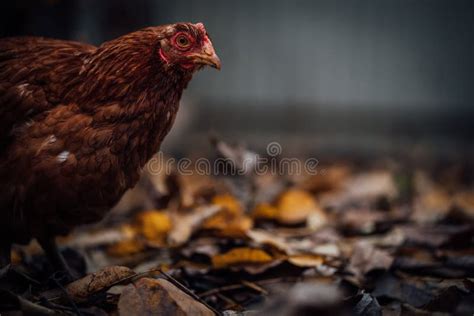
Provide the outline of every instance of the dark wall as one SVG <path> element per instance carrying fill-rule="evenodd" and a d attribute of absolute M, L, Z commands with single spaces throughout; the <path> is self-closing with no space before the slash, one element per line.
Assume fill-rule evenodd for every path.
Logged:
<path fill-rule="evenodd" d="M 221 124 L 222 120 L 208 121 L 208 117 L 216 118 L 223 113 L 234 113 L 250 126 L 245 126 L 246 131 L 273 130 L 275 126 L 293 132 L 332 132 L 365 130 L 372 134 L 374 128 L 395 133 L 444 134 L 472 139 L 474 114 L 474 0 L 301 0 L 297 1 L 275 0 L 250 1 L 190 0 L 161 1 L 143 0 L 126 1 L 122 0 L 20 0 L 1 2 L 1 36 L 24 35 L 37 35 L 81 40 L 96 44 L 147 25 L 168 23 L 176 21 L 201 21 L 205 23 L 223 63 L 223 70 L 219 73 L 207 70 L 197 75 L 185 95 L 189 100 L 202 105 L 196 126 L 214 126 L 218 129 L 239 128 L 239 123 Z"/>

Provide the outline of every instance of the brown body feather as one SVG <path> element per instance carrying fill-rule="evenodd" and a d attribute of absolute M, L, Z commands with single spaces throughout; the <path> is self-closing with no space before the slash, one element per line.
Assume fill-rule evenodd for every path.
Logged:
<path fill-rule="evenodd" d="M 125 191 L 136 184 L 142 167 L 158 149 L 174 120 L 182 92 L 191 78 L 191 73 L 167 66 L 157 56 L 157 38 L 164 37 L 165 27 L 154 27 L 135 32 L 96 47 L 80 43 L 38 38 L 0 39 L 0 239 L 5 242 L 27 242 L 33 237 L 66 233 L 76 225 L 97 221 L 118 201 Z"/>

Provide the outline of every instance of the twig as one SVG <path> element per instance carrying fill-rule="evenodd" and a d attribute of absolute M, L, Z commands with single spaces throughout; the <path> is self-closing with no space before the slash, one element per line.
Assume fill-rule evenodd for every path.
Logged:
<path fill-rule="evenodd" d="M 41 296 L 39 302 L 46 307 L 55 310 L 62 310 L 71 312 L 75 312 L 73 308 L 69 307 L 54 303 L 50 301 L 46 298 Z"/>
<path fill-rule="evenodd" d="M 168 281 L 172 283 L 181 290 L 190 296 L 204 305 L 216 314 L 216 315 L 221 316 L 222 314 L 203 300 L 203 299 L 190 290 L 177 280 L 173 277 L 162 270 L 158 268 L 158 270 Z"/>
<path fill-rule="evenodd" d="M 233 284 L 224 286 L 217 288 L 211 289 L 200 294 L 198 295 L 201 297 L 205 297 L 215 295 L 220 293 L 223 292 L 239 289 L 246 287 L 242 284 L 240 283 L 238 284 Z"/>
<path fill-rule="evenodd" d="M 221 293 L 217 293 L 219 294 L 215 295 L 224 301 L 229 305 L 225 307 L 227 308 L 225 309 L 231 309 L 236 307 L 241 308 L 240 304 L 239 304 L 230 298 L 227 297 Z"/>
<path fill-rule="evenodd" d="M 77 315 L 80 316 L 82 315 L 80 311 L 74 301 L 70 296 L 68 292 L 67 291 L 53 275 L 52 279 L 59 288 L 64 294 L 66 298 L 72 307 L 72 308 Z"/>
<path fill-rule="evenodd" d="M 242 284 L 258 292 L 259 292 L 264 295 L 268 295 L 269 294 L 268 291 L 257 284 L 249 281 L 243 280 L 242 279 Z"/>
<path fill-rule="evenodd" d="M 259 286 L 264 285 L 276 283 L 291 282 L 298 281 L 301 277 L 296 277 L 292 278 L 275 278 L 271 279 L 263 280 L 253 283 L 246 281 L 240 281 L 243 283 L 236 284 L 232 284 L 208 290 L 199 294 L 200 297 L 205 297 L 218 294 L 223 292 L 240 289 L 244 287 L 249 287 L 259 292 L 265 291 L 267 295 L 269 292 Z M 256 285 L 259 289 L 248 285 L 250 284 Z"/>
<path fill-rule="evenodd" d="M 18 296 L 17 298 L 20 305 L 21 310 L 24 315 L 57 315 L 57 311 L 48 308 L 34 303 L 23 298 Z"/>

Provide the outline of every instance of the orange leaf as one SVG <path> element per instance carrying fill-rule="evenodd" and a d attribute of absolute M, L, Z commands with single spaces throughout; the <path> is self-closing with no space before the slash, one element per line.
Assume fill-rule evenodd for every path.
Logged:
<path fill-rule="evenodd" d="M 137 240 L 131 239 L 127 240 L 120 241 L 112 245 L 107 249 L 107 253 L 112 256 L 119 257 L 126 256 L 134 254 L 141 252 L 144 248 L 143 244 Z"/>
<path fill-rule="evenodd" d="M 252 214 L 253 218 L 258 219 L 275 219 L 278 213 L 278 209 L 270 204 L 268 203 L 261 203 L 256 206 L 252 212 Z"/>
<path fill-rule="evenodd" d="M 164 241 L 167 234 L 171 229 L 171 221 L 169 215 L 162 211 L 147 211 L 139 214 L 137 218 L 138 228 L 144 237 L 151 241 Z"/>
<path fill-rule="evenodd" d="M 278 213 L 275 219 L 284 224 L 294 224 L 303 223 L 307 221 L 311 215 L 318 214 L 316 224 L 320 225 L 325 223 L 325 215 L 311 194 L 302 190 L 292 189 L 283 193 L 277 201 Z"/>
<path fill-rule="evenodd" d="M 235 248 L 223 254 L 216 255 L 212 259 L 212 263 L 215 268 L 222 268 L 230 266 L 249 264 L 261 264 L 271 262 L 273 259 L 269 254 L 264 251 L 259 249 L 255 249 L 244 247 L 240 248 Z"/>
<path fill-rule="evenodd" d="M 220 195 L 213 196 L 212 203 L 220 206 L 226 209 L 230 212 L 234 214 L 242 214 L 244 210 L 240 202 L 233 196 L 229 194 L 224 194 Z"/>
<path fill-rule="evenodd" d="M 215 196 L 212 201 L 213 204 L 222 207 L 222 210 L 205 221 L 202 226 L 203 229 L 214 230 L 221 236 L 232 237 L 242 237 L 253 225 L 252 219 L 245 215 L 243 207 L 237 199 L 231 195 L 227 194 Z"/>

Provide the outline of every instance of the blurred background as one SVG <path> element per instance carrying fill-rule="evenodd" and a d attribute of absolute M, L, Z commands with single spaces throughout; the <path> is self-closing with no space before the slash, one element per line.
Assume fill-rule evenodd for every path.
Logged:
<path fill-rule="evenodd" d="M 119 0 L 96 1 L 92 0 L 19 0 L 1 2 L 1 36 L 32 35 L 78 40 L 96 44 L 146 26 L 182 21 L 201 22 L 205 24 L 223 64 L 222 72 L 206 70 L 196 75 L 185 94 L 176 125 L 163 147 L 164 152 L 176 155 L 184 154 L 193 149 L 204 150 L 209 147 L 208 136 L 211 131 L 227 140 L 241 142 L 256 150 L 263 150 L 269 141 L 279 141 L 284 147 L 284 155 L 312 155 L 318 157 L 334 155 L 372 156 L 419 155 L 420 159 L 433 156 L 473 161 L 474 109 L 474 1 L 420 0 L 314 0 L 294 1 L 274 0 L 254 1 L 244 0 L 231 2 L 214 0 L 185 1 Z"/>

